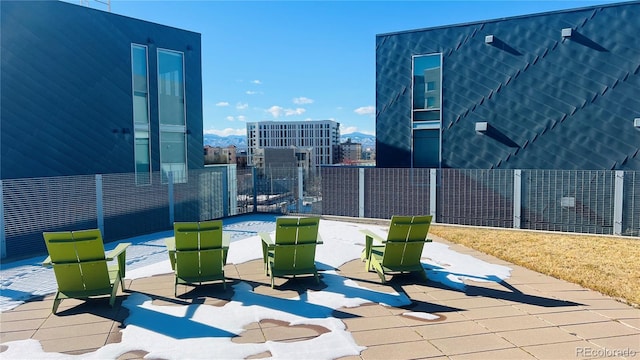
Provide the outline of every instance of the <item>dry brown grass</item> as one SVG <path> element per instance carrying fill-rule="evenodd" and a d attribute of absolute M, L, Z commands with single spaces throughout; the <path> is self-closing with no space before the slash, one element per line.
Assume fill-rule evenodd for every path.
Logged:
<path fill-rule="evenodd" d="M 538 272 L 571 282 L 621 300 L 636 307 L 640 307 L 640 239 L 605 236 L 598 236 L 511 230 L 437 225 L 432 225 L 430 233 L 455 243 L 461 244 L 466 246 Z"/>

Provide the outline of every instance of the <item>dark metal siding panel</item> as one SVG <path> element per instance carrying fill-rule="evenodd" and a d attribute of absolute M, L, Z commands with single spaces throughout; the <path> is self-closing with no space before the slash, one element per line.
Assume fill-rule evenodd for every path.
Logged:
<path fill-rule="evenodd" d="M 443 167 L 466 168 L 619 169 L 638 170 L 640 132 L 633 130 L 632 123 L 640 108 L 637 94 L 640 90 L 640 52 L 637 35 L 640 31 L 640 2 L 634 2 L 574 10 L 377 36 L 377 105 L 378 167 L 404 166 L 411 158 L 410 113 L 411 83 L 411 55 L 441 51 L 443 55 L 443 120 L 442 141 Z M 475 133 L 474 122 L 488 121 L 490 130 L 484 137 Z M 569 39 L 561 38 L 561 28 L 574 28 L 574 35 Z M 496 40 L 492 45 L 484 44 L 485 35 L 494 35 Z M 405 152 L 390 151 L 398 148 Z"/>
<path fill-rule="evenodd" d="M 404 37 L 378 37 L 376 49 L 376 161 L 379 167 L 409 167 L 411 163 L 410 157 L 411 153 L 410 111 L 411 105 L 411 56 L 404 44 Z"/>
<path fill-rule="evenodd" d="M 152 106 L 157 106 L 157 80 L 155 50 L 159 47 L 185 52 L 189 166 L 202 168 L 202 125 L 201 48 L 199 34 L 142 21 L 59 1 L 15 2 L 2 0 L 1 22 L 2 28 L 2 91 L 1 178 L 13 178 L 104 173 L 134 172 L 132 103 L 131 88 L 131 42 L 149 46 L 150 84 L 150 98 Z M 156 171 L 159 166 L 157 111 L 152 111 L 152 162 Z"/>

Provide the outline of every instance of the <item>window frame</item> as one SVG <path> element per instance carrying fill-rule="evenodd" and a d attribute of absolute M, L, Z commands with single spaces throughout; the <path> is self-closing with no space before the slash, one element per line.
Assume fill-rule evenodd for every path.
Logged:
<path fill-rule="evenodd" d="M 160 160 L 161 182 L 164 184 L 168 183 L 168 174 L 165 175 L 163 159 L 163 133 L 182 133 L 184 140 L 184 174 L 178 178 L 173 173 L 173 183 L 186 183 L 188 178 L 188 166 L 187 121 L 186 75 L 185 56 L 185 52 L 163 48 L 158 48 L 156 54 L 157 58 L 158 100 L 158 114 L 160 154 Z M 181 125 L 171 124 L 162 124 L 161 93 L 160 89 L 164 85 L 161 79 L 160 67 L 161 61 L 160 59 L 162 54 L 179 54 L 182 61 L 181 71 L 182 79 L 181 83 L 182 89 L 182 116 L 184 121 Z"/>
<path fill-rule="evenodd" d="M 432 52 L 434 53 L 417 54 L 411 55 L 411 107 L 410 111 L 411 145 L 411 168 L 414 168 L 415 158 L 415 132 L 422 130 L 437 130 L 439 135 L 438 156 L 438 168 L 442 167 L 442 128 L 443 80 L 443 52 Z M 430 82 L 425 82 L 424 90 L 422 92 L 425 102 L 424 108 L 415 108 L 414 98 L 416 94 L 415 84 L 416 58 L 428 56 L 438 56 L 439 68 L 439 87 L 436 89 L 429 89 Z M 437 92 L 439 103 L 432 107 L 426 106 L 427 98 L 426 94 Z M 431 119 L 431 116 L 437 112 L 438 116 Z M 416 117 L 424 118 L 422 119 L 416 119 Z M 418 113 L 420 116 L 416 116 Z"/>
<path fill-rule="evenodd" d="M 132 79 L 131 83 L 132 89 L 132 119 L 134 131 L 134 173 L 135 181 L 137 186 L 148 186 L 152 184 L 151 140 L 151 131 L 150 126 L 151 122 L 150 115 L 150 93 L 149 64 L 149 48 L 145 45 L 135 43 L 131 43 L 131 69 Z M 136 63 L 134 60 L 136 49 L 144 50 L 146 99 L 146 123 L 140 123 L 136 121 L 136 91 L 135 71 Z M 141 132 L 146 132 L 147 136 L 139 139 L 147 139 L 147 151 L 148 173 L 146 181 L 141 181 L 141 175 L 138 169 L 138 148 L 137 144 L 138 136 Z"/>

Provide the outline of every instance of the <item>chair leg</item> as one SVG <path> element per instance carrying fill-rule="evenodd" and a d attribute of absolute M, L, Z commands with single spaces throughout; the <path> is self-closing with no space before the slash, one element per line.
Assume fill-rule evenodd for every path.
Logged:
<path fill-rule="evenodd" d="M 422 277 L 425 281 L 425 282 L 429 282 L 427 281 L 429 280 L 427 275 L 425 271 L 424 270 L 423 268 L 420 272 Z"/>
<path fill-rule="evenodd" d="M 119 278 L 118 278 L 113 285 L 112 293 L 111 294 L 109 303 L 111 307 L 113 307 L 115 303 L 116 297 L 117 297 L 118 287 L 120 283 Z M 124 284 L 123 285 L 124 287 Z"/>
<path fill-rule="evenodd" d="M 52 313 L 55 314 L 56 314 L 57 310 L 62 299 L 59 297 L 60 295 L 59 291 L 57 294 L 56 292 L 56 298 L 55 296 L 52 309 Z"/>

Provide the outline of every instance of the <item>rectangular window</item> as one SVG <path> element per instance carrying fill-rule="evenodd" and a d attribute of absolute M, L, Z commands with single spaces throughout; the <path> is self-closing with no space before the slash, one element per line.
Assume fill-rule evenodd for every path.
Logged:
<path fill-rule="evenodd" d="M 186 129 L 185 87 L 184 74 L 184 58 L 183 53 L 169 50 L 158 49 L 158 100 L 160 131 L 160 160 L 163 182 L 168 182 L 168 172 L 172 173 L 174 183 L 183 183 L 187 181 Z"/>
<path fill-rule="evenodd" d="M 150 143 L 149 138 L 150 131 L 149 112 L 148 71 L 147 46 L 132 44 L 132 82 L 133 104 L 133 116 L 135 140 L 134 152 L 135 164 L 135 176 L 137 185 L 147 185 L 151 183 Z"/>
<path fill-rule="evenodd" d="M 442 101 L 442 53 L 424 55 L 415 55 L 412 59 L 413 82 L 412 87 L 412 110 L 411 122 L 413 143 L 412 154 L 412 166 L 435 168 L 440 166 L 441 147 L 440 133 L 442 125 L 441 111 Z"/>

